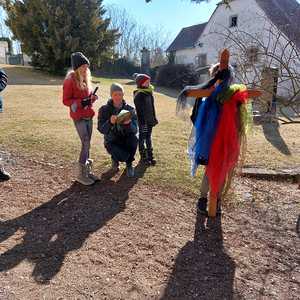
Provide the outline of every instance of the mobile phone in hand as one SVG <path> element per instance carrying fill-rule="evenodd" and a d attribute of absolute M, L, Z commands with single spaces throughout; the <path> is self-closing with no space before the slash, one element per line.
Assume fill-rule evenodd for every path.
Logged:
<path fill-rule="evenodd" d="M 96 87 L 93 93 L 92 94 L 92 95 L 96 95 L 97 91 L 98 91 L 99 87 Z"/>

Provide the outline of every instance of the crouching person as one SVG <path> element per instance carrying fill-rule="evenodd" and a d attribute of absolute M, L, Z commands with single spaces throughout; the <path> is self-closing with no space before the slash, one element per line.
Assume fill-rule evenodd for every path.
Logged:
<path fill-rule="evenodd" d="M 100 108 L 98 116 L 98 129 L 104 136 L 104 145 L 106 149 L 111 156 L 112 162 L 112 171 L 119 171 L 119 162 L 126 162 L 127 177 L 134 177 L 134 169 L 132 163 L 133 163 L 138 144 L 138 140 L 136 136 L 137 132 L 137 117 L 134 108 L 126 103 L 124 99 L 124 92 L 123 88 L 120 84 L 114 83 L 111 87 L 111 99 L 108 100 L 107 104 Z"/>

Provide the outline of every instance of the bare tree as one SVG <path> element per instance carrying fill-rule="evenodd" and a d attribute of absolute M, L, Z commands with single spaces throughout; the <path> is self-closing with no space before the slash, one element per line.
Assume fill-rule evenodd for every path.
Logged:
<path fill-rule="evenodd" d="M 230 6 L 230 2 L 234 1 L 232 0 L 223 0 L 221 1 L 220 2 L 220 3 L 225 4 L 229 7 Z M 211 0 L 190 0 L 191 2 L 200 3 L 204 2 L 208 2 Z M 147 4 L 148 3 L 153 1 L 152 0 L 145 0 Z"/>
<path fill-rule="evenodd" d="M 119 57 L 123 57 L 137 64 L 140 62 L 141 50 L 144 47 L 150 50 L 151 54 L 151 60 L 152 66 L 166 63 L 166 57 L 164 51 L 170 42 L 169 35 L 162 26 L 150 27 L 139 23 L 128 13 L 126 9 L 120 8 L 115 5 L 107 6 L 107 13 L 111 21 L 111 28 L 118 30 L 120 35 L 119 41 L 115 48 L 115 52 Z"/>
<path fill-rule="evenodd" d="M 258 34 L 251 34 L 240 29 L 231 30 L 225 27 L 217 33 L 225 39 L 225 45 L 231 52 L 236 72 L 236 76 L 240 82 L 244 82 L 247 86 L 261 89 L 264 95 L 257 100 L 260 110 L 272 119 L 280 120 L 283 124 L 300 123 L 300 48 L 278 28 L 274 25 L 266 21 L 266 28 L 262 31 L 264 35 Z"/>

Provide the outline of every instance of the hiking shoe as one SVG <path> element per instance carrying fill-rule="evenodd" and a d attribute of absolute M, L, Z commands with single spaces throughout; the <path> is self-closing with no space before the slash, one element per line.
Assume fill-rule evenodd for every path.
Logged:
<path fill-rule="evenodd" d="M 5 171 L 3 167 L 0 166 L 0 181 L 7 181 L 11 178 L 10 174 Z"/>
<path fill-rule="evenodd" d="M 100 181 L 99 177 L 98 177 L 92 173 L 93 169 L 93 161 L 92 159 L 88 159 L 87 163 L 87 167 L 88 177 L 91 179 L 96 182 L 96 181 Z"/>
<path fill-rule="evenodd" d="M 115 159 L 112 159 L 111 170 L 111 171 L 116 172 L 120 171 L 119 170 L 119 162 L 114 160 Z"/>
<path fill-rule="evenodd" d="M 148 161 L 149 165 L 154 166 L 156 165 L 156 160 L 154 158 L 153 153 L 153 149 L 151 148 L 152 149 L 147 149 L 147 151 Z"/>
<path fill-rule="evenodd" d="M 89 179 L 88 172 L 89 172 L 88 169 L 89 168 L 87 164 L 83 164 L 79 163 L 78 168 L 78 175 L 76 181 L 82 184 L 82 185 L 89 186 L 94 184 L 96 182 L 90 178 Z"/>
<path fill-rule="evenodd" d="M 130 164 L 131 165 L 127 165 L 126 169 L 127 177 L 132 178 L 136 175 L 135 174 L 133 166 Z"/>
<path fill-rule="evenodd" d="M 147 162 L 152 166 L 155 166 L 157 162 L 155 159 L 152 159 Z"/>
<path fill-rule="evenodd" d="M 139 151 L 140 153 L 140 162 L 146 165 L 149 165 L 147 153 L 145 149 L 143 149 Z"/>

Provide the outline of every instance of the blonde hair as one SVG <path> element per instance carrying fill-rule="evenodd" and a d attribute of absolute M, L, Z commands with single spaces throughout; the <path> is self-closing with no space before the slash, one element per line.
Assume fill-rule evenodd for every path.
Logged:
<path fill-rule="evenodd" d="M 86 89 L 91 89 L 92 85 L 91 78 L 91 73 L 89 68 L 87 69 L 86 74 L 85 76 L 82 75 L 80 67 L 74 71 L 74 70 L 69 70 L 66 76 L 66 79 L 72 77 L 74 78 L 79 88 L 83 90 Z"/>

